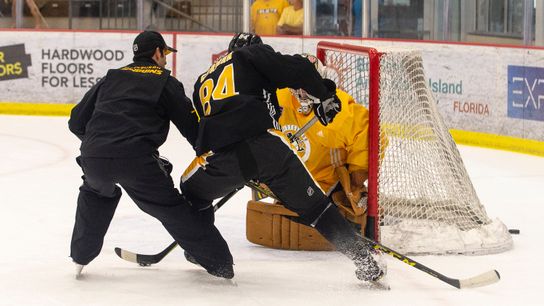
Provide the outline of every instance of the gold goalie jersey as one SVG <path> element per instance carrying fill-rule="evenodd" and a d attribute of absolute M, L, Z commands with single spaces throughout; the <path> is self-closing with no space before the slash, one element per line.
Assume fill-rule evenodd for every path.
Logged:
<path fill-rule="evenodd" d="M 347 165 L 350 173 L 359 170 L 368 170 L 368 110 L 361 105 L 356 103 L 352 97 L 344 91 L 337 89 L 336 93 L 341 103 L 341 111 L 327 127 L 318 123 L 314 125 L 296 140 L 295 146 L 299 155 L 322 189 L 329 195 L 339 181 L 334 168 Z M 296 97 L 292 95 L 289 89 L 285 88 L 276 91 L 279 104 L 283 109 L 279 121 L 283 132 L 289 136 L 293 134 L 314 116 L 313 111 L 306 115 L 298 111 L 300 105 Z"/>

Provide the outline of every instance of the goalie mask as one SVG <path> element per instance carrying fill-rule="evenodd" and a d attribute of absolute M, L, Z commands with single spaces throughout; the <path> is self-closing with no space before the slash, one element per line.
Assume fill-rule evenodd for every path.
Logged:
<path fill-rule="evenodd" d="M 312 110 L 312 107 L 313 101 L 308 95 L 306 91 L 302 89 L 291 89 L 292 88 L 289 89 L 292 95 L 295 96 L 298 101 L 300 105 L 297 111 L 305 115 L 309 114 Z"/>
<path fill-rule="evenodd" d="M 231 52 L 241 48 L 244 47 L 256 44 L 261 44 L 263 43 L 261 38 L 257 35 L 252 33 L 242 32 L 234 35 L 234 36 L 230 42 L 228 48 L 228 52 Z"/>
<path fill-rule="evenodd" d="M 301 89 L 290 89 L 292 95 L 296 97 L 300 104 L 300 106 L 297 111 L 305 115 L 309 114 L 312 110 L 313 99 L 311 98 L 305 90 Z M 322 63 L 316 56 L 302 52 L 301 56 L 309 60 L 314 66 L 318 72 L 323 78 L 323 72 L 325 71 L 324 67 Z"/>

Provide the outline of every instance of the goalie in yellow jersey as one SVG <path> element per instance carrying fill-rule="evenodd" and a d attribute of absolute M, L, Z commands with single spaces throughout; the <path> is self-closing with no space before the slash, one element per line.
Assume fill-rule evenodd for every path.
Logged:
<path fill-rule="evenodd" d="M 295 149 L 318 184 L 340 209 L 344 216 L 363 231 L 366 224 L 366 188 L 364 184 L 368 177 L 368 111 L 364 106 L 357 104 L 351 96 L 338 88 L 336 94 L 341 102 L 341 110 L 333 122 L 326 126 L 315 124 L 294 142 Z M 247 237 L 250 242 L 275 248 L 305 250 L 328 250 L 334 248 L 314 229 L 294 222 L 291 217 L 297 216 L 279 203 L 274 204 L 251 200 L 248 204 L 247 219 Z M 283 132 L 289 136 L 294 134 L 313 117 L 312 106 L 313 101 L 303 89 L 278 89 L 276 95 L 282 111 L 279 121 Z M 315 56 L 304 55 L 313 63 L 324 78 L 335 78 L 330 75 L 333 70 L 323 66 Z"/>

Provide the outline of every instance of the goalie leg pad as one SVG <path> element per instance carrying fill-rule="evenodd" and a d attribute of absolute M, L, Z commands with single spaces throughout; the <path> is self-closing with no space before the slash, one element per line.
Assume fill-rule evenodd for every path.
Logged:
<path fill-rule="evenodd" d="M 294 221 L 299 215 L 279 204 L 275 204 L 256 201 L 249 201 L 247 205 L 246 224 L 246 236 L 249 241 L 256 244 L 272 248 L 293 250 L 320 251 L 324 251 L 335 250 L 335 247 L 328 241 L 314 228 Z M 366 225 L 366 213 L 357 217 L 350 208 L 345 207 L 341 207 L 338 212 L 359 230 L 364 230 Z"/>
<path fill-rule="evenodd" d="M 279 249 L 317 251 L 327 251 L 334 250 L 334 246 L 327 241 L 318 231 L 311 227 L 296 222 L 291 219 L 299 216 L 282 205 L 255 201 L 249 201 L 247 206 L 246 229 L 246 237 L 250 242 L 272 248 Z"/>

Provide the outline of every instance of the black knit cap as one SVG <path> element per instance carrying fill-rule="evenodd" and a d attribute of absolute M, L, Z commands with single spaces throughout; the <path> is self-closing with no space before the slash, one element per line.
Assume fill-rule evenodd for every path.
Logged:
<path fill-rule="evenodd" d="M 133 45 L 134 58 L 143 57 L 152 57 L 157 47 L 161 50 L 164 50 L 166 55 L 172 52 L 177 52 L 177 50 L 171 47 L 167 46 L 164 39 L 160 33 L 153 31 L 144 31 L 139 34 L 135 39 Z"/>

